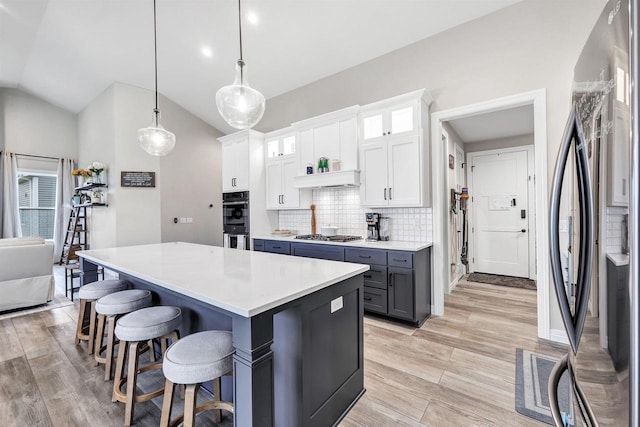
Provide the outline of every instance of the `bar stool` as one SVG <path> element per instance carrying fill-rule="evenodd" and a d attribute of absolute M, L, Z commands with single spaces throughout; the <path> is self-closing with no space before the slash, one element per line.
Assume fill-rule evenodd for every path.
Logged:
<path fill-rule="evenodd" d="M 116 320 L 121 316 L 152 305 L 152 296 L 149 290 L 132 289 L 118 292 L 107 295 L 96 301 L 95 308 L 98 318 L 95 342 L 94 367 L 101 363 L 105 363 L 105 381 L 110 380 L 112 371 L 113 353 L 115 344 L 114 335 Z M 107 325 L 107 342 L 103 348 L 102 344 L 105 332 L 105 322 Z M 105 350 L 105 356 L 100 355 Z"/>
<path fill-rule="evenodd" d="M 161 387 L 153 391 L 141 394 L 136 394 L 137 374 L 154 369 L 159 369 L 162 365 L 162 361 L 149 363 L 139 368 L 140 343 L 155 339 L 159 339 L 163 356 L 167 348 L 169 338 L 174 343 L 178 341 L 179 336 L 178 329 L 181 324 L 181 308 L 170 306 L 155 306 L 138 310 L 121 317 L 117 322 L 115 330 L 116 337 L 120 340 L 112 398 L 113 402 L 119 401 L 125 403 L 125 426 L 130 426 L 133 418 L 134 410 L 134 403 L 147 401 L 162 394 L 164 389 Z M 128 361 L 127 375 L 124 375 L 124 363 L 125 357 Z M 122 392 L 121 388 L 126 382 L 126 393 Z M 150 348 L 152 354 L 154 349 Z"/>
<path fill-rule="evenodd" d="M 128 289 L 128 281 L 113 279 L 115 280 L 104 280 L 90 283 L 80 288 L 79 291 L 80 304 L 75 341 L 76 346 L 81 340 L 87 342 L 88 353 L 92 355 L 94 346 L 96 319 L 96 311 L 95 306 L 97 300 L 107 295 Z M 89 313 L 88 325 L 85 319 L 87 308 L 89 308 Z"/>
<path fill-rule="evenodd" d="M 221 422 L 221 410 L 234 412 L 233 403 L 220 400 L 221 389 L 220 384 L 221 376 L 232 374 L 233 364 L 232 356 L 235 350 L 232 343 L 232 332 L 220 331 L 205 331 L 192 334 L 171 345 L 164 355 L 163 372 L 166 378 L 160 427 L 176 426 L 184 419 L 184 427 L 190 427 L 194 425 L 196 414 L 206 410 L 215 410 L 215 422 Z M 175 384 L 186 385 L 184 408 L 184 413 L 170 421 Z M 197 392 L 202 382 L 213 380 L 214 390 L 214 399 L 196 406 Z"/>

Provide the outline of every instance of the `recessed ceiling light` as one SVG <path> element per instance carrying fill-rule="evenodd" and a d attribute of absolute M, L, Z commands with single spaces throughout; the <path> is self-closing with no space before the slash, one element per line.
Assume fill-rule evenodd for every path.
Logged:
<path fill-rule="evenodd" d="M 209 47 L 205 46 L 204 45 L 201 49 L 201 52 L 205 57 L 210 58 L 212 57 L 212 51 Z"/>
<path fill-rule="evenodd" d="M 252 12 L 249 12 L 247 16 L 248 23 L 255 24 L 258 22 L 258 18 L 256 14 Z"/>

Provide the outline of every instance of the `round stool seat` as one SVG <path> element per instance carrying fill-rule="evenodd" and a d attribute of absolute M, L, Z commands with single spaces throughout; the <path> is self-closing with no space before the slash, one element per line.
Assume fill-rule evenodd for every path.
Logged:
<path fill-rule="evenodd" d="M 181 324 L 181 312 L 180 308 L 171 306 L 156 306 L 139 309 L 124 316 L 117 321 L 115 332 L 117 338 L 124 341 L 145 341 L 166 335 L 179 328 Z"/>
<path fill-rule="evenodd" d="M 109 280 L 96 281 L 80 287 L 78 294 L 80 299 L 95 300 L 99 299 L 107 295 L 128 289 L 128 282 L 124 280 L 112 279 Z"/>
<path fill-rule="evenodd" d="M 133 289 L 113 293 L 100 298 L 96 303 L 96 311 L 98 314 L 111 315 L 125 314 L 145 307 L 149 307 L 152 303 L 152 296 L 150 291 L 146 290 Z"/>
<path fill-rule="evenodd" d="M 233 362 L 232 357 L 235 350 L 232 343 L 232 333 L 225 331 L 205 331 L 192 334 L 179 340 L 168 348 L 163 363 L 163 373 L 168 380 L 177 384 L 193 384 L 205 382 L 222 376 L 232 371 Z"/>

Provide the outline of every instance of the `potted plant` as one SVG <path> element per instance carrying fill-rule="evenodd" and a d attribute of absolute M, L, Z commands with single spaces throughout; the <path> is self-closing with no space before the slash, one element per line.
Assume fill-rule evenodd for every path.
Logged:
<path fill-rule="evenodd" d="M 79 181 L 78 182 L 78 186 L 82 186 L 85 184 L 91 183 L 89 182 L 83 182 L 83 180 L 87 181 L 86 180 L 93 175 L 91 171 L 80 168 L 77 169 L 75 169 L 71 172 L 72 176 L 78 177 Z"/>
<path fill-rule="evenodd" d="M 105 166 L 103 163 L 99 162 L 93 162 L 87 167 L 88 171 L 92 173 L 93 177 L 93 183 L 97 184 L 102 183 L 102 178 L 101 173 L 105 170 Z"/>
<path fill-rule="evenodd" d="M 76 190 L 73 195 L 72 198 L 72 203 L 73 205 L 77 205 L 81 204 L 81 194 L 80 192 Z"/>
<path fill-rule="evenodd" d="M 99 190 L 94 190 L 91 195 L 91 202 L 94 203 L 100 203 L 100 204 L 104 203 L 104 196 L 102 190 L 98 189 Z"/>

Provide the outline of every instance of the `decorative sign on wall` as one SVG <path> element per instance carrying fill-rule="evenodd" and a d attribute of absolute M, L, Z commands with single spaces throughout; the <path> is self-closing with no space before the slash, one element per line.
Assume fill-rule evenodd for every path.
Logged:
<path fill-rule="evenodd" d="M 121 171 L 121 187 L 143 187 L 147 188 L 151 187 L 155 187 L 155 172 L 126 171 Z"/>
<path fill-rule="evenodd" d="M 454 169 L 455 167 L 455 157 L 453 155 L 449 154 L 449 160 L 448 158 L 449 163 L 449 167 L 450 169 Z"/>

